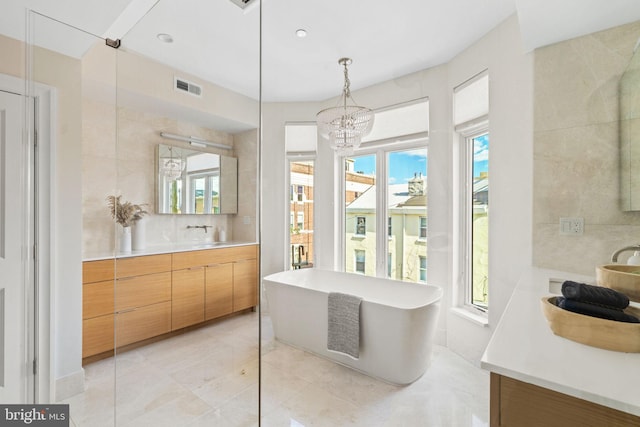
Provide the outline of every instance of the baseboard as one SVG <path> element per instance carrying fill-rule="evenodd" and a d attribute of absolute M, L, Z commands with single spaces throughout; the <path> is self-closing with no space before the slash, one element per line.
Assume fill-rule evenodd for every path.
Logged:
<path fill-rule="evenodd" d="M 61 378 L 56 379 L 55 384 L 55 399 L 57 403 L 84 391 L 84 370 L 82 367 L 80 370 Z"/>

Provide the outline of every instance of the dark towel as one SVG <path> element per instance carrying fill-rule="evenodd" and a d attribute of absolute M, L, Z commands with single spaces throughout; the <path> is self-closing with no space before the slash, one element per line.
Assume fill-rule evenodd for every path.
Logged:
<path fill-rule="evenodd" d="M 633 316 L 625 313 L 620 309 L 608 308 L 600 305 L 596 305 L 573 300 L 571 299 L 560 297 L 556 297 L 556 305 L 561 308 L 565 309 L 569 311 L 594 317 L 610 320 L 633 323 L 640 323 L 640 320 Z"/>
<path fill-rule="evenodd" d="M 569 299 L 580 302 L 600 305 L 611 308 L 620 309 L 626 308 L 629 304 L 629 298 L 625 295 L 612 289 L 599 286 L 588 285 L 583 283 L 579 283 L 571 281 L 565 281 L 562 285 L 562 292 L 563 296 Z"/>

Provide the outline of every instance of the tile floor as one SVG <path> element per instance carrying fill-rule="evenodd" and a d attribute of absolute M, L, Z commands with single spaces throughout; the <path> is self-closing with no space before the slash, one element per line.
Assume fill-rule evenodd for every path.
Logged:
<path fill-rule="evenodd" d="M 257 313 L 235 317 L 165 340 L 123 353 L 116 357 L 85 365 L 86 392 L 63 401 L 71 405 L 72 426 L 80 427 L 116 426 L 121 427 L 162 426 L 181 427 L 225 426 L 258 426 L 258 378 Z M 392 386 L 305 352 L 274 341 L 269 320 L 267 316 L 263 320 L 262 391 L 262 427 L 355 426 L 385 426 L 484 427 L 488 425 L 488 374 L 443 347 L 435 347 L 431 366 L 422 378 L 407 387 Z"/>

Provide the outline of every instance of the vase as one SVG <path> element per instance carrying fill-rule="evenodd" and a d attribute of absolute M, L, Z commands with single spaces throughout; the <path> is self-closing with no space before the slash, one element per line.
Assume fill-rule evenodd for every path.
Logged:
<path fill-rule="evenodd" d="M 122 232 L 120 238 L 120 253 L 130 253 L 132 248 L 132 245 L 131 227 L 127 226 L 126 227 L 122 227 Z"/>
<path fill-rule="evenodd" d="M 134 223 L 132 233 L 133 231 L 132 240 L 132 250 L 142 250 L 146 248 L 146 221 L 143 217 Z"/>

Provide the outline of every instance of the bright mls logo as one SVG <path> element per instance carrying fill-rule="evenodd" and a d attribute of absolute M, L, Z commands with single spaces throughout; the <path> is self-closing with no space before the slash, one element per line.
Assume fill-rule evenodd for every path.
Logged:
<path fill-rule="evenodd" d="M 59 404 L 54 405 L 0 405 L 0 427 L 9 426 L 30 426 L 53 427 L 69 427 L 69 405 Z"/>

